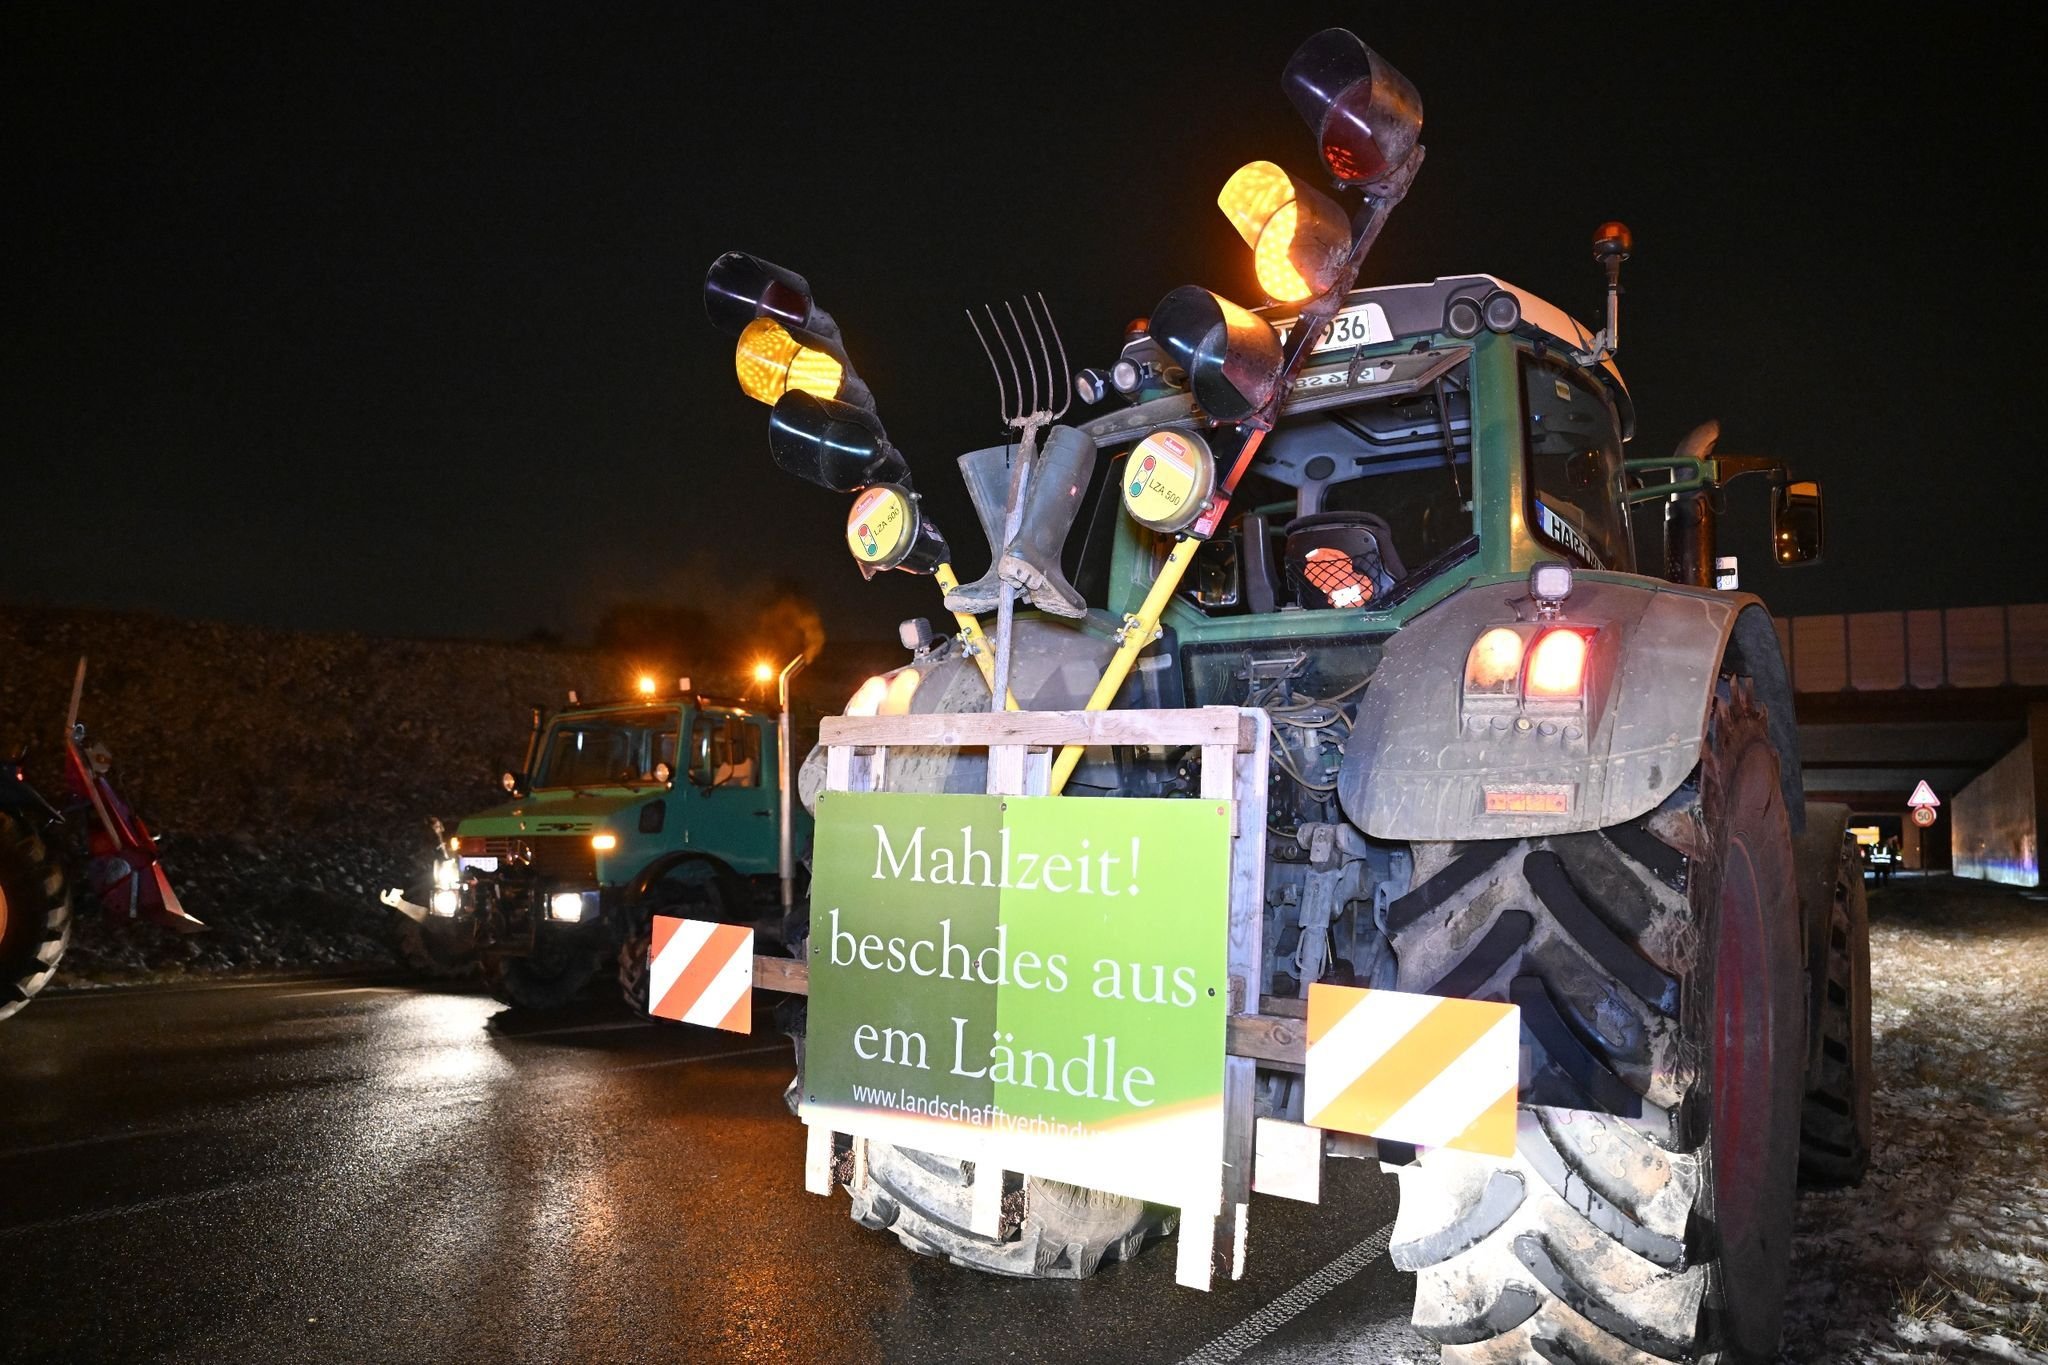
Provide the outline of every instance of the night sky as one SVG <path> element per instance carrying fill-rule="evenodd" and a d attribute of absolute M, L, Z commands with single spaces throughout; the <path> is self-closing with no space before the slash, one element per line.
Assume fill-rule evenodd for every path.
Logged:
<path fill-rule="evenodd" d="M 767 462 L 766 414 L 734 387 L 728 341 L 705 322 L 698 284 L 717 252 L 742 247 L 803 272 L 834 315 L 968 575 L 986 559 L 950 457 L 998 439 L 993 385 L 960 312 L 967 304 L 1042 288 L 1079 364 L 1108 363 L 1125 321 L 1191 281 L 1255 303 L 1250 257 L 1213 203 L 1231 170 L 1261 156 L 1312 173 L 1313 144 L 1277 89 L 1284 58 L 1314 28 L 1345 22 L 1411 77 L 1425 97 L 1428 164 L 1364 270 L 1366 284 L 1487 270 L 1597 322 L 1601 294 L 1588 237 L 1609 216 L 1634 228 L 1619 359 L 1641 415 L 1632 454 L 1664 454 L 1698 420 L 1720 418 L 1725 452 L 1778 455 L 1826 483 L 1830 562 L 1798 573 L 1767 571 L 1760 532 L 1735 535 L 1748 585 L 1782 613 L 2048 600 L 2041 417 L 2044 284 L 2034 200 L 2043 132 L 2033 48 L 2004 13 L 1956 9 L 1888 30 L 1801 8 L 1714 26 L 1606 6 L 1244 6 L 1200 20 L 1177 8 L 962 7 L 936 25 L 850 6 L 822 18 L 783 6 L 435 6 L 99 15 L 87 6 L 11 7 L 0 33 L 10 112 L 0 463 L 0 598 L 416 636 L 579 634 L 622 597 L 719 603 L 740 586 L 787 574 L 807 585 L 839 636 L 883 634 L 898 617 L 938 612 L 930 583 L 898 574 L 863 585 L 839 541 L 846 499 L 790 481 Z"/>

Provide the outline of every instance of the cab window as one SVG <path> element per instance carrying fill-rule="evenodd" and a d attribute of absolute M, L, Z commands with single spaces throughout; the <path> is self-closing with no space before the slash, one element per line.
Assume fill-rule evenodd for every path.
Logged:
<path fill-rule="evenodd" d="M 703 787 L 758 787 L 762 781 L 761 729 L 746 718 L 728 713 L 700 712 L 693 723 L 691 735 L 693 782 Z"/>
<path fill-rule="evenodd" d="M 1634 559 L 1624 495 L 1622 446 L 1612 405 L 1597 384 L 1574 366 L 1524 353 L 1521 358 L 1529 472 L 1529 524 L 1537 538 L 1589 567 L 1632 572 Z"/>

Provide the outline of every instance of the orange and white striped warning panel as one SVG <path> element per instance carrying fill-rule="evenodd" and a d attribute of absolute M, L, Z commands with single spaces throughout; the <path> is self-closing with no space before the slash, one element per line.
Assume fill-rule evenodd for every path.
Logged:
<path fill-rule="evenodd" d="M 650 1013 L 662 1018 L 742 1033 L 751 1032 L 754 934 L 750 927 L 658 915 L 653 919 L 649 966 Z"/>
<path fill-rule="evenodd" d="M 1308 1125 L 1430 1147 L 1447 1147 L 1503 1157 L 1514 1155 L 1520 1048 L 1519 1008 L 1512 1005 L 1314 983 L 1308 999 L 1308 1043 L 1304 1082 L 1304 1114 Z"/>

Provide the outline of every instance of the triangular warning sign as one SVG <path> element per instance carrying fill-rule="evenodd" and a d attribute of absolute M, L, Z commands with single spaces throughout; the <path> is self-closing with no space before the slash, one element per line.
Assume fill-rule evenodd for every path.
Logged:
<path fill-rule="evenodd" d="M 1920 807 L 1936 807 L 1941 804 L 1926 780 L 1922 779 L 1918 784 L 1906 803 L 1909 808 Z"/>

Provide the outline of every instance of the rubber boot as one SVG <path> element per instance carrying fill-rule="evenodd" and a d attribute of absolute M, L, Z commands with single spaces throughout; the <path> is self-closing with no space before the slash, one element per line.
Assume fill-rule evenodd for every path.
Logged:
<path fill-rule="evenodd" d="M 1087 434 L 1070 426 L 1051 427 L 1046 443 L 1033 464 L 1020 532 L 997 561 L 1001 576 L 1018 587 L 1038 610 L 1077 619 L 1087 614 L 1087 603 L 1065 578 L 1062 566 L 1063 548 L 1089 487 L 1097 456 L 1097 446 Z"/>
<path fill-rule="evenodd" d="M 990 569 L 981 577 L 946 594 L 943 602 L 949 611 L 980 615 L 997 611 L 1001 580 L 998 573 L 1011 470 L 1010 461 L 1018 446 L 1011 444 L 974 451 L 957 458 L 961 474 L 990 547 Z"/>

